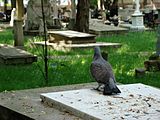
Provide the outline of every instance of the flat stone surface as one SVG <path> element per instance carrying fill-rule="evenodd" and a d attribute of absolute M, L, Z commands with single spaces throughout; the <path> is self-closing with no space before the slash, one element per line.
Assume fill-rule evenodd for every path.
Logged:
<path fill-rule="evenodd" d="M 81 32 L 74 31 L 70 30 L 65 30 L 67 31 L 48 31 L 49 37 L 49 42 L 53 43 L 57 43 L 59 44 L 61 42 L 69 43 L 74 44 L 83 44 L 90 43 L 94 43 L 96 42 L 95 37 L 96 37 L 95 35 Z"/>
<path fill-rule="evenodd" d="M 47 42 L 47 45 L 56 50 L 60 50 L 64 51 L 76 48 L 91 48 L 95 46 L 99 46 L 105 48 L 111 47 L 116 48 L 118 48 L 122 46 L 122 44 L 120 43 L 115 43 L 101 42 L 92 43 L 78 44 L 72 44 L 58 43 L 53 43 Z M 34 42 L 35 45 L 44 46 L 45 45 L 45 41 L 41 41 L 43 42 Z"/>
<path fill-rule="evenodd" d="M 121 27 L 130 29 L 131 28 L 131 24 L 126 24 L 128 23 L 124 24 L 120 24 L 119 26 Z"/>
<path fill-rule="evenodd" d="M 116 27 L 112 25 L 107 25 L 99 23 L 97 23 L 89 26 L 89 30 L 91 30 L 100 32 L 103 31 L 101 32 L 106 31 L 114 31 L 112 32 L 119 31 L 126 31 L 127 33 L 128 29 L 119 27 Z"/>
<path fill-rule="evenodd" d="M 40 96 L 44 103 L 46 103 L 51 106 L 57 106 L 59 109 L 68 111 L 75 115 L 87 120 L 111 120 L 115 119 L 118 120 L 122 119 L 133 120 L 139 119 L 140 120 L 160 120 L 160 90 L 146 85 L 140 84 L 131 84 L 129 85 L 120 85 L 118 86 L 120 89 L 122 93 L 118 95 L 106 96 L 105 96 L 101 93 L 94 90 L 88 89 L 83 89 L 67 91 L 50 93 L 45 93 Z"/>
<path fill-rule="evenodd" d="M 43 93 L 54 92 L 68 90 L 87 88 L 92 88 L 98 84 L 95 82 L 93 83 L 80 84 L 72 85 L 58 86 L 52 87 L 48 87 L 33 89 L 22 90 L 12 91 L 5 91 L 0 93 L 0 106 L 2 106 L 9 109 L 14 111 L 31 118 L 35 120 L 82 120 L 78 117 L 74 116 L 74 115 L 67 112 L 68 111 L 62 112 L 58 110 L 54 107 L 50 107 L 41 103 L 40 94 Z M 0 120 L 3 120 L 1 119 L 1 115 L 2 115 L 6 114 L 5 118 L 7 118 L 4 120 L 9 120 L 13 117 L 10 116 L 14 114 L 6 113 L 3 112 L 5 110 L 1 109 L 0 112 L 2 111 L 0 114 Z M 22 118 L 21 120 L 23 120 Z"/>
<path fill-rule="evenodd" d="M 0 56 L 2 56 L 6 58 L 13 57 L 29 57 L 34 56 L 32 54 L 24 50 L 20 49 L 17 48 L 10 45 L 4 44 L 0 44 Z"/>
<path fill-rule="evenodd" d="M 22 64 L 27 63 L 32 63 L 37 61 L 37 56 L 30 53 L 24 50 L 20 49 L 17 48 L 10 45 L 4 44 L 0 44 L 0 63 L 7 64 L 15 64 L 24 63 Z"/>
<path fill-rule="evenodd" d="M 54 34 L 67 37 L 69 38 L 73 38 L 84 37 L 95 37 L 95 35 L 84 33 L 70 30 L 65 30 L 67 31 L 48 31 L 49 34 Z"/>
<path fill-rule="evenodd" d="M 103 21 L 99 22 L 101 21 L 95 19 L 91 19 L 89 25 L 89 31 L 90 33 L 95 34 L 99 37 L 100 36 L 104 36 L 116 34 L 123 33 L 127 33 L 128 31 L 128 29 L 112 25 L 107 25 L 102 22 Z"/>

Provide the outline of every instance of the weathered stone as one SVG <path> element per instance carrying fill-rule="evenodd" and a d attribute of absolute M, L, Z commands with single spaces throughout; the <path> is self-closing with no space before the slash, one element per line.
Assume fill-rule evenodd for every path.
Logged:
<path fill-rule="evenodd" d="M 132 14 L 132 24 L 131 29 L 135 29 L 142 30 L 145 28 L 144 25 L 143 18 L 143 14 L 141 13 L 139 7 L 140 9 L 140 5 L 139 0 L 135 0 L 136 6 L 136 8 L 134 14 Z"/>
<path fill-rule="evenodd" d="M 160 60 L 147 60 L 149 61 L 145 61 L 144 64 L 144 65 L 146 69 L 146 71 L 159 71 L 160 69 Z"/>
<path fill-rule="evenodd" d="M 116 27 L 111 25 L 107 25 L 103 24 L 103 21 L 94 19 L 92 19 L 90 20 L 89 29 L 89 33 L 94 34 L 98 35 L 97 36 L 97 37 L 112 36 L 114 34 L 124 34 L 128 33 L 128 29 L 120 27 Z"/>
<path fill-rule="evenodd" d="M 149 60 L 160 60 L 160 56 L 156 54 L 152 54 L 149 58 Z"/>
<path fill-rule="evenodd" d="M 29 64 L 37 61 L 37 56 L 35 56 L 28 52 L 14 47 L 9 45 L 1 44 L 0 45 L 0 63 L 8 65 L 6 64 Z"/>
<path fill-rule="evenodd" d="M 28 2 L 27 11 L 27 17 L 25 21 L 25 31 L 34 30 L 38 30 L 40 26 L 42 17 L 42 12 L 41 1 L 39 0 L 31 0 Z M 45 1 L 43 6 L 45 15 L 46 24 L 47 28 L 52 28 L 56 27 L 56 25 L 54 21 L 54 19 L 57 19 L 58 13 L 58 8 L 54 7 L 57 5 L 53 4 L 53 3 L 57 2 L 54 0 L 50 0 L 52 1 L 46 0 L 48 1 Z"/>
<path fill-rule="evenodd" d="M 14 20 L 14 45 L 17 46 L 24 46 L 24 42 L 23 39 L 24 41 L 23 30 L 22 24 L 23 26 L 23 21 L 21 20 Z"/>
<path fill-rule="evenodd" d="M 94 82 L 90 83 L 71 85 L 46 87 L 33 89 L 24 90 L 12 91 L 5 91 L 0 93 L 0 120 L 42 120 L 83 120 L 79 118 L 74 116 L 72 113 L 72 115 L 66 112 L 62 112 L 54 108 L 49 107 L 42 104 L 40 99 L 39 96 L 42 93 L 54 92 L 59 91 L 69 90 L 85 88 L 91 88 L 97 84 L 95 82 L 93 83 Z M 31 118 L 32 119 L 27 119 L 27 118 Z M 25 116 L 27 117 L 22 117 Z"/>
<path fill-rule="evenodd" d="M 135 76 L 138 77 L 143 77 L 145 75 L 145 71 L 147 71 L 143 68 L 138 68 L 136 69 L 135 70 Z"/>
<path fill-rule="evenodd" d="M 29 117 L 19 113 L 8 108 L 0 105 L 0 120 L 35 120 Z"/>
<path fill-rule="evenodd" d="M 123 119 L 128 120 L 140 119 L 147 120 L 149 117 L 153 120 L 159 120 L 160 116 L 159 111 L 160 106 L 159 102 L 160 96 L 160 90 L 156 88 L 141 84 L 132 84 L 128 85 L 119 85 L 118 87 L 121 91 L 121 93 L 117 95 L 105 96 L 100 92 L 90 89 L 83 89 L 67 91 L 55 92 L 41 94 L 41 98 L 43 102 L 55 107 L 63 111 L 65 110 L 66 111 L 70 113 L 80 117 L 85 120 L 114 120 L 112 119 L 119 120 Z"/>
<path fill-rule="evenodd" d="M 47 41 L 47 46 L 53 49 L 60 51 L 69 51 L 70 49 L 85 48 L 89 48 L 94 49 L 92 48 L 96 46 L 100 46 L 100 47 L 105 49 L 106 48 L 119 48 L 123 45 L 119 43 L 114 43 L 102 42 L 90 43 L 76 44 L 66 44 L 62 41 L 58 43 L 53 43 L 52 41 L 52 43 Z M 40 46 L 44 47 L 45 43 L 45 41 L 41 41 L 43 42 L 34 42 L 34 45 Z"/>
<path fill-rule="evenodd" d="M 96 42 L 95 37 L 95 35 L 85 33 L 74 31 L 69 30 L 65 31 L 50 31 L 48 32 L 49 36 L 49 42 L 58 43 L 61 41 L 64 41 L 64 43 L 69 44 L 75 44 L 90 43 L 94 43 Z"/>

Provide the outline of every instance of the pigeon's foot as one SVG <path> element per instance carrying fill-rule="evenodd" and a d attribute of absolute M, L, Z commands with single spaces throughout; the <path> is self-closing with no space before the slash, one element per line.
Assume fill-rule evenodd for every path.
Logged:
<path fill-rule="evenodd" d="M 92 88 L 92 90 L 101 91 L 99 88 Z"/>
<path fill-rule="evenodd" d="M 98 88 L 92 88 L 91 90 L 101 91 L 101 92 L 105 89 L 101 87 L 96 87 Z"/>

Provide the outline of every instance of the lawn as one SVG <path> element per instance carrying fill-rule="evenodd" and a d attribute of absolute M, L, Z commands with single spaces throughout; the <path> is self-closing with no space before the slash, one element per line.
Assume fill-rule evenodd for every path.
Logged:
<path fill-rule="evenodd" d="M 156 32 L 150 31 L 145 32 L 131 32 L 125 35 L 115 35 L 107 37 L 99 38 L 98 37 L 97 41 L 113 42 L 117 42 L 122 43 L 122 47 L 117 49 L 112 49 L 110 48 L 101 50 L 109 53 L 109 61 L 112 65 L 114 70 L 117 81 L 124 84 L 133 83 L 142 83 L 146 84 L 160 88 L 160 72 L 154 72 L 146 73 L 145 77 L 140 78 L 136 78 L 134 75 L 135 68 L 140 68 L 144 67 L 144 61 L 148 59 L 151 54 L 155 51 L 156 37 Z M 48 64 L 49 68 L 48 67 L 49 75 L 49 82 L 47 86 L 53 86 L 71 84 L 76 84 L 81 83 L 92 82 L 95 81 L 91 78 L 89 70 L 90 64 L 92 60 L 93 56 L 93 49 L 79 49 L 73 50 L 69 52 L 59 52 L 49 49 L 49 60 Z M 34 54 L 38 55 L 38 62 L 34 63 L 30 65 L 0 65 L 0 91 L 9 90 L 13 90 L 33 88 L 41 87 L 46 86 L 43 74 L 44 68 L 44 63 L 42 58 L 43 54 L 42 48 L 37 48 L 31 45 L 30 43 L 36 40 L 41 40 L 37 37 L 25 37 L 25 45 L 26 49 Z M 13 44 L 13 37 L 12 30 L 8 29 L 0 33 L 0 43 Z"/>

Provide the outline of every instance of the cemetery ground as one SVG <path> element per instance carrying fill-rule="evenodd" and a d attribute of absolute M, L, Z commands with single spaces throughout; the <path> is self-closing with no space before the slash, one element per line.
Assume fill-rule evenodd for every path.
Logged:
<path fill-rule="evenodd" d="M 157 39 L 156 32 L 154 31 L 144 31 L 142 32 L 130 32 L 124 35 L 115 35 L 101 38 L 97 38 L 97 41 L 106 42 L 117 42 L 122 43 L 122 47 L 117 49 L 108 48 L 101 50 L 109 53 L 109 61 L 112 65 L 116 78 L 117 82 L 124 84 L 133 83 L 141 83 L 153 86 L 160 88 L 160 72 L 147 72 L 143 77 L 139 78 L 135 78 L 135 68 L 144 68 L 144 61 L 148 59 L 151 54 L 155 51 L 155 47 Z M 55 51 L 49 48 L 48 51 L 49 58 L 48 61 L 48 73 L 49 77 L 47 86 L 57 86 L 71 84 L 85 83 L 94 82 L 94 81 L 91 77 L 89 70 L 90 66 L 93 56 L 93 49 L 76 49 L 66 52 Z M 43 74 L 44 69 L 43 54 L 43 49 L 40 47 L 36 47 L 30 43 L 34 41 L 39 41 L 43 38 L 35 37 L 25 37 L 25 49 L 30 52 L 38 56 L 38 62 L 34 63 L 30 65 L 0 65 L 0 91 L 18 90 L 22 89 L 37 88 L 46 86 Z M 13 45 L 13 35 L 11 29 L 6 29 L 0 32 L 0 44 L 9 44 Z"/>

